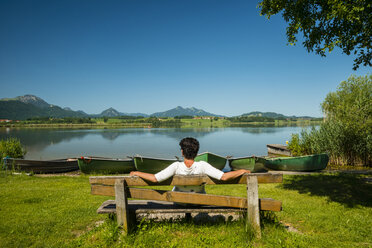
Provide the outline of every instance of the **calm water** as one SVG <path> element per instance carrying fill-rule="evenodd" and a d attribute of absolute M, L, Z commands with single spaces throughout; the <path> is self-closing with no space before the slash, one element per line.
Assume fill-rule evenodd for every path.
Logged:
<path fill-rule="evenodd" d="M 212 128 L 190 129 L 165 128 L 153 129 L 145 129 L 141 128 L 135 129 L 87 129 L 83 130 L 59 129 L 0 129 L 0 139 L 11 137 L 16 137 L 20 139 L 21 143 L 25 145 L 27 150 L 26 159 L 51 159 L 86 156 L 97 156 L 121 158 L 137 154 L 154 157 L 171 158 L 175 156 L 180 156 L 180 152 L 178 144 L 182 138 L 190 136 L 197 138 L 201 145 L 200 152 L 208 151 L 225 156 L 229 155 L 236 156 L 259 155 L 266 155 L 267 151 L 266 144 L 285 144 L 285 141 L 290 139 L 291 133 L 299 133 L 303 127 L 246 127 L 242 128 Z"/>

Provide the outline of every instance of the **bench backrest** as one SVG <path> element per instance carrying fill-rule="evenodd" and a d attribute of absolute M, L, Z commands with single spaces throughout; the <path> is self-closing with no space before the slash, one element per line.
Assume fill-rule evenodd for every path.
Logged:
<path fill-rule="evenodd" d="M 208 204 L 212 205 L 245 208 L 247 207 L 247 202 L 246 198 L 228 196 L 202 195 L 190 195 L 190 193 L 176 192 L 160 190 L 133 188 L 129 186 L 171 185 L 197 185 L 208 184 L 212 185 L 231 184 L 247 184 L 247 177 L 257 177 L 257 183 L 282 183 L 283 177 L 281 174 L 262 173 L 253 173 L 251 174 L 245 174 L 242 176 L 233 180 L 227 181 L 214 180 L 206 176 L 202 176 L 198 175 L 194 176 L 182 176 L 178 175 L 174 176 L 168 180 L 158 183 L 153 183 L 136 176 L 100 176 L 90 177 L 89 179 L 91 186 L 91 193 L 95 195 L 115 196 L 115 184 L 118 180 L 123 181 L 127 188 L 128 188 L 126 193 L 128 198 L 144 199 L 179 202 L 197 204 Z M 263 199 L 260 201 L 261 209 L 263 210 L 280 211 L 281 207 L 281 203 L 270 199 Z"/>
<path fill-rule="evenodd" d="M 156 186 L 165 185 L 200 185 L 207 184 L 211 185 L 222 184 L 247 184 L 247 177 L 256 176 L 258 183 L 282 183 L 283 179 L 282 174 L 260 173 L 252 173 L 250 174 L 245 174 L 242 176 L 232 180 L 226 181 L 216 180 L 204 175 L 190 175 L 186 176 L 182 175 L 176 175 L 165 181 L 156 183 L 150 182 L 136 176 L 93 176 L 89 178 L 89 181 L 92 186 L 92 193 L 94 194 L 93 188 L 94 189 L 100 186 L 114 186 L 116 179 L 123 179 L 128 186 L 145 186 L 158 185 Z"/>

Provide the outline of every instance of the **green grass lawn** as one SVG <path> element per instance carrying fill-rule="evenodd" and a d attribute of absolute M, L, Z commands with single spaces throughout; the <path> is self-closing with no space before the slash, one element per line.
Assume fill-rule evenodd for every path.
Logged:
<path fill-rule="evenodd" d="M 226 222 L 189 222 L 184 220 L 156 222 L 145 220 L 138 224 L 137 229 L 132 235 L 122 236 L 115 221 L 107 216 L 96 214 L 96 210 L 101 203 L 109 197 L 91 195 L 87 176 L 71 177 L 41 177 L 21 175 L 0 175 L 0 247 L 372 247 L 372 184 L 366 180 L 366 176 L 346 174 L 319 174 L 295 176 L 284 176 L 284 184 L 266 184 L 258 186 L 260 197 L 270 197 L 283 202 L 283 212 L 262 214 L 262 240 L 257 240 L 250 237 L 244 232 L 244 221 Z M 246 196 L 245 185 L 230 185 L 218 186 L 207 186 L 207 193 L 241 196 Z M 282 224 L 295 228 L 298 232 L 289 232 Z M 103 225 L 96 224 L 103 220 Z"/>

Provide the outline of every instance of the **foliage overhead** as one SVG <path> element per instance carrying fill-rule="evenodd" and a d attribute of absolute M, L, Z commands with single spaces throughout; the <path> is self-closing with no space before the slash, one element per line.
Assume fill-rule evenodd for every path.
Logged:
<path fill-rule="evenodd" d="M 300 1 L 286 0 L 264 0 L 259 3 L 260 14 L 265 15 L 268 19 L 273 15 L 281 13 L 284 19 L 288 24 L 286 31 L 288 43 L 294 45 L 297 41 L 296 35 L 301 31 L 305 39 L 303 43 L 308 52 L 314 52 L 322 56 L 326 56 L 326 50 L 330 52 L 336 47 L 341 48 L 346 55 L 355 54 L 356 58 L 352 69 L 356 70 L 362 63 L 365 66 L 371 66 L 372 52 L 372 28 L 372 20 L 371 16 L 372 10 L 372 5 L 371 1 L 363 0 L 352 0 L 354 1 L 338 0 L 319 1 L 311 0 Z"/>

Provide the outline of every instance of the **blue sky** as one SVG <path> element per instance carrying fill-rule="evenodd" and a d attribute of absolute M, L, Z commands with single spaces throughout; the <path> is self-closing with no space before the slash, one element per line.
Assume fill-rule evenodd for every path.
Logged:
<path fill-rule="evenodd" d="M 97 1 L 93 0 L 56 0 L 38 1 L 0 0 L 0 98 L 31 94 L 37 95 L 52 104 L 96 114 L 110 107 L 122 112 L 140 112 L 149 114 L 179 106 L 200 108 L 213 113 L 231 116 L 254 111 L 271 111 L 289 115 L 322 116 L 320 105 L 328 92 L 335 91 L 339 83 L 352 75 L 365 75 L 371 72 L 370 67 L 362 67 L 357 71 L 352 71 L 353 57 L 343 54 L 337 49 L 324 58 L 307 52 L 300 43 L 295 46 L 287 45 L 285 33 L 286 24 L 279 15 L 268 20 L 259 14 L 257 7 L 258 1 L 180 0 Z"/>

